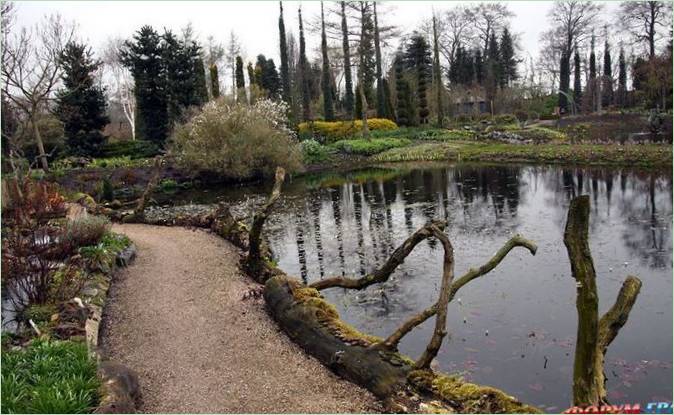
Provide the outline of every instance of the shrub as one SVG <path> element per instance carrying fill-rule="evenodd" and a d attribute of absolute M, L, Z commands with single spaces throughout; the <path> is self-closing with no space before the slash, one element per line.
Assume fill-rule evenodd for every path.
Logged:
<path fill-rule="evenodd" d="M 327 161 L 334 152 L 332 148 L 322 145 L 315 140 L 311 139 L 301 142 L 303 157 L 303 159 L 306 164 L 315 164 Z"/>
<path fill-rule="evenodd" d="M 495 124 L 508 124 L 517 123 L 518 121 L 517 117 L 515 115 L 511 114 L 502 114 L 494 116 L 493 120 Z"/>
<path fill-rule="evenodd" d="M 309 136 L 320 139 L 319 141 L 330 143 L 340 140 L 354 137 L 360 134 L 362 130 L 362 120 L 355 120 L 353 121 L 337 121 L 333 122 L 317 121 L 300 123 L 298 127 L 300 136 L 305 137 Z M 373 118 L 367 120 L 368 129 L 372 131 L 390 131 L 398 129 L 396 123 L 388 119 Z"/>
<path fill-rule="evenodd" d="M 546 128 L 537 127 L 535 128 L 530 128 L 518 130 L 517 134 L 524 138 L 526 140 L 531 140 L 535 143 L 543 143 L 551 141 L 563 141 L 567 139 L 567 137 L 564 133 L 550 129 Z"/>
<path fill-rule="evenodd" d="M 143 158 L 151 158 L 159 154 L 160 150 L 157 145 L 149 141 L 143 140 L 129 140 L 125 141 L 121 141 L 108 143 L 103 146 L 101 153 L 103 158 L 123 157 L 126 156 L 132 159 Z"/>
<path fill-rule="evenodd" d="M 365 139 L 343 140 L 336 142 L 330 146 L 347 154 L 370 155 L 379 153 L 392 148 L 403 147 L 409 145 L 412 141 L 402 138 L 376 138 L 372 139 Z"/>
<path fill-rule="evenodd" d="M 85 246 L 90 246 L 98 244 L 102 237 L 110 229 L 110 220 L 103 216 L 99 216 L 90 215 L 80 217 L 71 221 L 66 225 L 64 237 L 65 241 L 74 248 Z"/>
<path fill-rule="evenodd" d="M 426 161 L 449 160 L 456 159 L 457 153 L 456 148 L 447 143 L 424 143 L 419 145 L 402 148 L 394 148 L 378 154 L 372 157 L 372 160 L 378 162 L 391 162 L 414 161 Z"/>
<path fill-rule="evenodd" d="M 99 392 L 100 382 L 96 374 L 96 363 L 89 357 L 86 344 L 67 341 L 50 341 L 36 340 L 27 348 L 19 350 L 7 350 L 3 347 L 2 358 L 1 386 L 2 390 L 1 403 L 3 413 L 90 413 L 99 403 Z"/>
<path fill-rule="evenodd" d="M 227 104 L 223 101 L 213 101 L 204 106 L 202 112 L 193 117 L 190 121 L 176 128 L 170 147 L 178 166 L 193 172 L 208 172 L 239 179 L 270 175 L 280 166 L 291 172 L 301 169 L 301 150 L 293 131 L 287 128 L 284 123 L 288 105 L 268 100 L 259 100 L 253 105 Z"/>
<path fill-rule="evenodd" d="M 557 120 L 559 119 L 559 115 L 553 114 L 541 114 L 540 116 L 540 120 Z"/>
<path fill-rule="evenodd" d="M 535 121 L 540 119 L 540 115 L 538 112 L 534 111 L 529 111 L 527 116 L 529 121 Z"/>
<path fill-rule="evenodd" d="M 111 169 L 128 167 L 149 167 L 153 165 L 153 159 L 133 159 L 128 156 L 121 156 L 123 157 L 104 158 L 94 159 L 85 167 L 90 168 L 111 168 Z"/>

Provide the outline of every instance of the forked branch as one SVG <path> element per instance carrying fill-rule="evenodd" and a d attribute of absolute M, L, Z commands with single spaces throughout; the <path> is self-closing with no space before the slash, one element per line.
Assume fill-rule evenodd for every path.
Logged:
<path fill-rule="evenodd" d="M 444 230 L 447 224 L 443 221 L 436 220 L 428 223 L 413 234 L 397 248 L 382 267 L 370 274 L 358 279 L 342 277 L 333 277 L 321 280 L 311 284 L 310 287 L 320 290 L 334 287 L 338 287 L 361 290 L 373 284 L 385 282 L 399 265 L 403 263 L 405 259 L 421 241 L 434 236 L 434 228 L 440 231 Z"/>
<path fill-rule="evenodd" d="M 533 242 L 526 239 L 519 235 L 516 235 L 504 244 L 490 260 L 479 268 L 472 268 L 457 280 L 453 281 L 449 289 L 449 295 L 447 303 L 451 302 L 460 288 L 461 288 L 471 281 L 479 277 L 488 273 L 496 267 L 507 255 L 515 247 L 523 247 L 528 249 L 532 255 L 536 255 L 537 247 Z M 388 349 L 396 349 L 401 339 L 416 327 L 437 313 L 436 312 L 443 306 L 437 303 L 417 314 L 405 322 L 381 344 Z"/>

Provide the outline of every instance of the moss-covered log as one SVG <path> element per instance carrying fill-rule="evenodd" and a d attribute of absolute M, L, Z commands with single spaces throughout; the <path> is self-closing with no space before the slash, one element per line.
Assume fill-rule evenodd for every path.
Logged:
<path fill-rule="evenodd" d="M 385 402 L 386 410 L 397 412 L 417 412 L 440 411 L 510 413 L 512 412 L 539 413 L 536 408 L 520 403 L 514 398 L 496 389 L 464 382 L 460 379 L 436 374 L 429 370 L 415 371 L 412 359 L 399 353 L 377 347 L 382 339 L 361 333 L 341 320 L 334 306 L 324 300 L 316 289 L 305 286 L 300 280 L 282 274 L 266 281 L 264 296 L 270 313 L 289 336 L 305 350 L 341 376 L 366 388 Z"/>

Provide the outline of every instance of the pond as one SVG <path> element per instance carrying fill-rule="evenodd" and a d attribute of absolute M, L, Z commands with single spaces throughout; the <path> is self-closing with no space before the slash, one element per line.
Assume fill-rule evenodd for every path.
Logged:
<path fill-rule="evenodd" d="M 448 220 L 447 233 L 455 249 L 455 275 L 460 276 L 471 267 L 482 265 L 516 232 L 539 244 L 535 257 L 522 248 L 515 248 L 495 270 L 463 287 L 449 307 L 448 333 L 435 365 L 444 372 L 461 374 L 468 380 L 496 387 L 552 413 L 570 407 L 577 318 L 575 303 L 576 289 L 562 237 L 570 198 L 585 193 L 591 196 L 590 244 L 597 273 L 600 315 L 611 306 L 626 275 L 637 275 L 644 284 L 628 322 L 609 349 L 605 366 L 610 400 L 614 404 L 672 401 L 672 178 L 669 172 L 517 165 L 458 165 L 417 165 L 314 176 L 294 180 L 286 186 L 281 202 L 265 229 L 280 268 L 309 282 L 335 275 L 359 277 L 380 266 L 398 245 L 431 218 Z M 359 292 L 335 288 L 323 292 L 338 307 L 342 318 L 362 331 L 387 337 L 405 319 L 435 302 L 438 295 L 442 264 L 442 247 L 435 239 L 422 242 L 386 283 Z M 226 200 L 238 202 L 251 195 L 266 195 L 269 188 L 251 187 L 197 191 L 175 197 L 184 201 Z M 427 345 L 434 323 L 433 318 L 403 339 L 400 350 L 416 359 Z"/>

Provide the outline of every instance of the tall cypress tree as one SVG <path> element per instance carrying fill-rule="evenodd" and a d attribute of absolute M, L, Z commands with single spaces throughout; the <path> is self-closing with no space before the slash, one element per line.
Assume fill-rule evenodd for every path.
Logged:
<path fill-rule="evenodd" d="M 193 61 L 194 63 L 194 77 L 195 86 L 193 98 L 191 105 L 200 106 L 208 102 L 208 92 L 206 80 L 205 67 L 202 59 L 198 53 Z"/>
<path fill-rule="evenodd" d="M 374 102 L 373 96 L 374 83 L 376 76 L 376 63 L 374 57 L 375 53 L 374 48 L 374 25 L 369 3 L 364 1 L 360 1 L 361 23 L 361 27 L 360 40 L 358 45 L 359 63 L 359 82 L 363 90 L 369 109 Z"/>
<path fill-rule="evenodd" d="M 211 93 L 214 99 L 217 99 L 220 95 L 220 89 L 219 82 L 218 69 L 216 64 L 212 64 L 209 68 L 209 72 L 211 84 Z"/>
<path fill-rule="evenodd" d="M 309 64 L 306 55 L 306 46 L 303 28 L 303 24 L 301 10 L 301 5 L 298 11 L 300 39 L 300 48 L 299 64 L 301 84 L 302 105 L 303 117 L 304 121 L 308 121 L 312 119 L 311 112 L 311 101 L 309 75 Z"/>
<path fill-rule="evenodd" d="M 139 137 L 163 146 L 167 137 L 168 127 L 167 97 L 166 88 L 165 69 L 162 57 L 161 39 L 158 33 L 150 26 L 143 26 L 133 37 L 132 41 L 127 41 L 121 53 L 122 62 L 130 71 L 134 78 L 134 92 L 136 103 L 136 130 Z"/>
<path fill-rule="evenodd" d="M 280 12 L 279 17 L 279 27 L 280 49 L 281 68 L 282 98 L 286 103 L 291 104 L 290 80 L 286 36 L 283 14 L 283 10 L 282 1 L 279 1 Z"/>
<path fill-rule="evenodd" d="M 377 116 L 381 118 L 386 118 L 386 109 L 385 94 L 382 76 L 382 69 L 380 41 L 378 20 L 377 9 L 377 5 L 376 1 L 372 1 L 374 17 L 374 38 L 375 56 L 376 72 L 377 104 L 376 106 L 377 110 Z"/>
<path fill-rule="evenodd" d="M 433 64 L 434 80 L 436 92 L 437 123 L 439 128 L 443 128 L 443 121 L 444 117 L 443 102 L 442 98 L 443 94 L 443 89 L 442 76 L 440 67 L 439 44 L 436 17 L 433 13 L 433 43 L 434 41 L 433 50 Z"/>
<path fill-rule="evenodd" d="M 396 54 L 394 62 L 396 87 L 396 107 L 397 123 L 401 126 L 406 126 L 410 125 L 410 120 L 406 105 L 406 101 L 408 100 L 409 91 L 409 87 L 406 80 L 404 78 L 404 67 L 402 55 L 400 52 Z"/>
<path fill-rule="evenodd" d="M 323 3 L 321 0 L 321 26 L 322 30 L 321 35 L 322 69 L 322 76 L 321 81 L 323 100 L 324 119 L 327 121 L 333 121 L 335 118 L 334 114 L 333 95 L 331 83 L 332 79 L 327 47 L 327 38 L 325 28 L 325 24 Z"/>
<path fill-rule="evenodd" d="M 348 30 L 345 7 L 345 1 L 341 1 L 341 20 L 342 40 L 343 60 L 345 83 L 345 94 L 344 109 L 346 114 L 346 118 L 352 120 L 354 117 L 354 97 L 351 68 L 350 55 L 350 49 L 348 35 Z"/>
<path fill-rule="evenodd" d="M 257 85 L 257 82 L 255 70 L 251 62 L 249 62 L 246 69 L 247 69 L 247 73 L 249 81 L 249 86 L 252 88 L 253 85 Z"/>
<path fill-rule="evenodd" d="M 576 112 L 580 112 L 580 105 L 582 100 L 581 81 L 581 77 L 580 58 L 577 47 L 575 48 L 574 59 L 574 93 L 573 91 L 574 107 Z"/>
<path fill-rule="evenodd" d="M 385 117 L 391 120 L 396 120 L 395 109 L 390 88 L 390 85 L 387 78 L 383 78 L 382 82 L 383 82 L 384 91 L 385 107 L 386 108 Z"/>
<path fill-rule="evenodd" d="M 241 56 L 237 56 L 235 60 L 235 83 L 237 90 L 237 101 L 240 103 L 247 103 L 247 98 L 245 88 L 245 82 L 243 66 L 243 61 Z"/>
<path fill-rule="evenodd" d="M 589 62 L 589 80 L 586 93 L 587 97 L 586 99 L 589 103 L 589 111 L 592 112 L 596 111 L 598 109 L 597 94 L 598 90 L 597 73 L 596 59 L 595 48 L 595 36 L 593 32 L 591 39 L 591 46 Z"/>
<path fill-rule="evenodd" d="M 627 80 L 626 65 L 624 51 L 623 47 L 621 45 L 619 56 L 619 67 L 618 82 L 617 103 L 620 108 L 624 108 L 626 104 L 627 84 Z"/>
<path fill-rule="evenodd" d="M 564 112 L 568 112 L 568 97 L 570 82 L 570 58 L 564 50 L 560 59 L 560 86 L 558 96 L 558 103 L 560 110 Z"/>
<path fill-rule="evenodd" d="M 68 43 L 59 57 L 59 64 L 63 71 L 63 79 L 64 89 L 58 92 L 56 113 L 58 118 L 63 122 L 68 150 L 71 154 L 86 156 L 98 156 L 106 138 L 101 131 L 110 120 L 105 114 L 106 106 L 105 98 L 103 89 L 95 85 L 94 74 L 102 62 L 94 60 L 90 49 L 83 44 Z"/>
<path fill-rule="evenodd" d="M 513 81 L 518 80 L 517 66 L 518 62 L 515 56 L 515 52 L 511 35 L 507 27 L 502 30 L 503 31 L 499 48 L 499 54 L 501 70 L 500 84 L 502 88 L 506 87 Z"/>
<path fill-rule="evenodd" d="M 605 108 L 612 104 L 613 96 L 613 88 L 612 65 L 610 51 L 610 47 L 608 41 L 606 39 L 604 49 L 603 75 L 602 90 L 602 104 Z"/>
<path fill-rule="evenodd" d="M 475 80 L 478 85 L 483 85 L 484 81 L 485 73 L 484 66 L 484 62 L 481 50 L 479 48 L 474 51 L 473 58 L 473 63 L 475 76 Z"/>
<path fill-rule="evenodd" d="M 485 87 L 487 100 L 491 105 L 496 95 L 496 91 L 502 75 L 500 53 L 498 43 L 493 32 L 489 39 L 486 58 L 487 63 L 486 68 Z"/>

